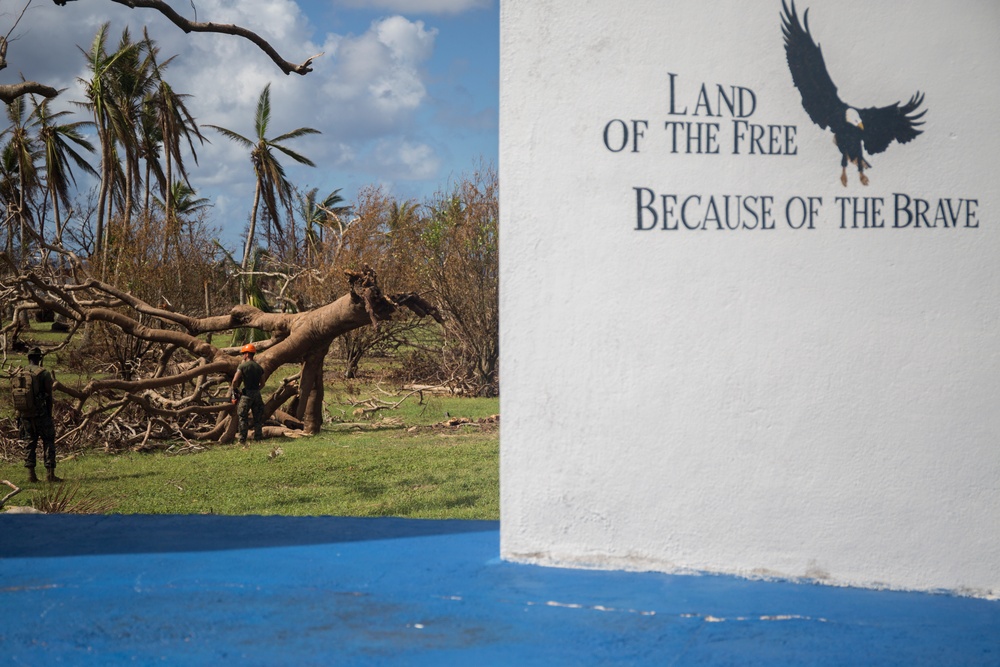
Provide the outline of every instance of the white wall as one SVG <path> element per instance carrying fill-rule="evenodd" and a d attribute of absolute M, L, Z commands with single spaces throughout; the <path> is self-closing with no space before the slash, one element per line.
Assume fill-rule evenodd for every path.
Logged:
<path fill-rule="evenodd" d="M 781 3 L 732 0 L 504 0 L 501 4 L 501 295 L 502 323 L 501 550 L 505 559 L 554 565 L 814 578 L 838 584 L 955 590 L 988 597 L 1000 592 L 1000 4 L 991 0 L 890 2 L 799 0 L 842 98 L 855 106 L 885 106 L 925 92 L 925 134 L 871 158 L 870 185 L 863 188 L 852 166 L 848 187 L 840 185 L 840 156 L 829 133 L 809 121 L 786 64 L 780 27 Z M 712 195 L 770 196 L 774 229 L 639 231 L 636 187 L 644 195 L 701 196 L 702 206 L 689 205 L 692 223 Z M 748 88 L 756 100 L 746 123 L 795 127 L 791 155 L 734 154 L 734 116 L 693 115 L 704 83 L 715 113 L 717 85 Z M 955 228 L 897 228 L 896 194 L 937 204 L 974 200 Z M 672 153 L 666 121 L 717 123 L 718 154 Z M 880 228 L 842 228 L 838 197 L 882 198 Z M 636 150 L 609 151 L 603 131 L 613 119 L 649 122 Z M 813 229 L 789 227 L 786 205 L 798 225 L 800 203 L 814 197 Z"/>

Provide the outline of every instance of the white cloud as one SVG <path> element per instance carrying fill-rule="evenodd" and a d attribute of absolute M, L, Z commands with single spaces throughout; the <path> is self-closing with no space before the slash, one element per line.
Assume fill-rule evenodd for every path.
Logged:
<path fill-rule="evenodd" d="M 417 62 L 425 60 L 432 54 L 437 30 L 426 30 L 423 21 L 412 22 L 400 16 L 393 16 L 376 22 L 372 26 L 373 30 L 378 36 L 379 41 L 387 46 L 391 51 L 394 60 L 401 62 Z"/>
<path fill-rule="evenodd" d="M 456 14 L 471 10 L 485 9 L 492 6 L 494 0 L 336 0 L 335 4 L 347 8 L 354 8 L 374 10 L 383 10 L 408 14 Z"/>
<path fill-rule="evenodd" d="M 219 125 L 251 138 L 256 101 L 265 84 L 271 83 L 272 112 L 268 136 L 273 137 L 299 127 L 314 127 L 323 133 L 288 142 L 289 147 L 318 163 L 319 169 L 297 168 L 289 157 L 281 159 L 294 183 L 341 187 L 348 176 L 363 183 L 386 179 L 414 181 L 436 179 L 442 164 L 437 150 L 418 130 L 420 117 L 429 117 L 426 66 L 434 53 L 438 31 L 422 22 L 394 15 L 375 21 L 359 34 L 319 34 L 293 0 L 198 0 L 197 20 L 242 25 L 265 37 L 283 57 L 295 63 L 322 51 L 325 55 L 313 62 L 314 71 L 306 76 L 284 75 L 261 50 L 244 39 L 214 34 L 185 34 L 157 13 L 146 10 L 132 10 L 110 3 L 69 3 L 63 8 L 47 2 L 32 6 L 17 32 L 22 38 L 10 44 L 9 65 L 1 81 L 10 81 L 21 71 L 29 78 L 71 88 L 60 96 L 57 107 L 71 110 L 79 120 L 88 120 L 87 114 L 70 103 L 85 99 L 75 78 L 87 76 L 84 57 L 76 45 L 88 50 L 99 25 L 110 20 L 109 48 L 115 48 L 124 26 L 130 25 L 133 39 L 141 39 L 144 23 L 160 48 L 161 60 L 179 54 L 167 71 L 167 79 L 177 92 L 190 95 L 186 102 L 199 123 Z M 219 224 L 242 228 L 253 191 L 253 177 L 248 151 L 206 127 L 203 131 L 211 143 L 197 148 L 200 166 L 189 164 L 194 186 L 219 203 L 212 211 Z M 450 7 L 452 11 L 479 6 L 479 1 L 421 2 L 420 6 Z M 187 2 L 177 4 L 179 12 L 194 17 Z"/>
<path fill-rule="evenodd" d="M 325 97 L 321 114 L 336 120 L 343 130 L 357 136 L 372 137 L 405 124 L 427 97 L 421 66 L 432 55 L 437 31 L 426 27 L 422 21 L 412 22 L 398 15 L 372 22 L 369 30 L 358 36 L 339 37 L 329 43 L 335 50 L 332 67 L 323 76 L 322 92 Z"/>
<path fill-rule="evenodd" d="M 378 140 L 373 156 L 378 171 L 394 178 L 406 180 L 424 180 L 432 178 L 436 175 L 440 167 L 440 160 L 431 147 L 425 144 L 389 138 Z"/>

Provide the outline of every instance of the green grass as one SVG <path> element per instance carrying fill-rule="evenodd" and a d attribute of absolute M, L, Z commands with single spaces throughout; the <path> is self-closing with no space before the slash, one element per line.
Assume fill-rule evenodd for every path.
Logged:
<path fill-rule="evenodd" d="M 385 395 L 369 385 L 362 383 L 353 383 L 350 390 L 343 386 L 327 387 L 325 397 L 329 406 L 328 411 L 336 422 L 353 422 L 366 420 L 353 415 L 357 408 L 354 404 L 373 399 L 383 403 L 394 404 L 407 397 L 396 409 L 385 408 L 372 415 L 370 420 L 376 423 L 383 418 L 394 420 L 403 420 L 408 426 L 437 424 L 451 417 L 463 417 L 475 420 L 485 418 L 497 414 L 499 410 L 498 398 L 464 398 L 456 396 L 437 396 L 426 394 L 422 396 L 405 391 L 393 396 Z"/>
<path fill-rule="evenodd" d="M 442 426 L 450 416 L 476 420 L 499 413 L 497 398 L 467 398 L 414 393 L 374 381 L 389 359 L 365 359 L 362 364 L 367 379 L 329 382 L 324 396 L 329 420 L 320 434 L 311 437 L 271 439 L 245 447 L 208 444 L 193 453 L 183 442 L 174 443 L 184 454 L 166 452 L 110 454 L 95 449 L 71 454 L 60 450 L 57 473 L 72 486 L 77 499 L 111 507 L 111 513 L 184 514 L 391 516 L 425 518 L 499 519 L 499 442 L 497 425 Z M 8 479 L 24 490 L 8 501 L 7 506 L 40 504 L 49 486 L 44 482 L 29 485 L 21 461 L 0 461 L 0 479 Z M 341 377 L 335 353 L 327 357 L 327 378 Z M 267 383 L 272 390 L 295 368 L 287 366 Z M 363 416 L 355 411 L 376 405 L 383 408 Z M 0 413 L 10 412 L 9 399 L 0 401 Z M 56 367 L 59 379 L 65 381 L 67 370 Z M 0 498 L 9 490 L 0 485 Z"/>
<path fill-rule="evenodd" d="M 497 431 L 483 433 L 472 426 L 465 430 L 423 429 L 413 433 L 403 430 L 324 432 L 318 436 L 293 439 L 271 439 L 242 448 L 238 445 L 212 446 L 204 451 L 185 455 L 83 453 L 61 463 L 56 472 L 69 483 L 79 484 L 79 498 L 99 498 L 110 503 L 112 513 L 183 514 L 392 516 L 433 518 L 497 519 L 499 515 L 498 446 Z M 15 462 L 0 465 L 0 476 L 22 487 L 22 493 L 9 500 L 8 505 L 30 505 L 34 494 L 40 493 L 47 483 L 26 484 L 24 468 Z"/>

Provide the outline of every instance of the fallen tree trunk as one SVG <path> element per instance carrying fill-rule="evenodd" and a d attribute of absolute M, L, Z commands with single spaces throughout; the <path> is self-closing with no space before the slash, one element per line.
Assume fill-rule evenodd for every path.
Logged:
<path fill-rule="evenodd" d="M 151 343 L 151 354 L 159 360 L 152 371 L 130 377 L 93 378 L 79 389 L 56 382 L 54 389 L 73 399 L 80 414 L 99 414 L 107 404 L 117 404 L 114 419 L 132 421 L 130 431 L 142 434 L 142 439 L 171 436 L 228 443 L 236 433 L 235 407 L 226 400 L 229 385 L 241 360 L 236 348 L 218 347 L 205 339 L 207 335 L 246 327 L 264 330 L 271 338 L 259 344 L 256 358 L 268 377 L 285 364 L 299 364 L 298 374 L 286 380 L 264 403 L 267 418 L 282 409 L 280 430 L 300 426 L 307 435 L 319 431 L 323 418 L 323 362 L 333 340 L 345 333 L 364 326 L 376 326 L 401 308 L 442 321 L 436 308 L 414 293 L 386 296 L 379 285 L 375 271 L 366 266 L 362 272 L 347 272 L 347 293 L 322 307 L 299 313 L 268 313 L 247 305 L 236 305 L 223 315 L 195 317 L 154 306 L 107 283 L 88 277 L 81 263 L 74 258 L 74 279 L 60 282 L 38 270 L 27 270 L 0 282 L 0 297 L 13 306 L 15 318 L 2 332 L 16 339 L 21 327 L 17 313 L 42 307 L 57 313 L 72 324 L 70 336 L 59 347 L 66 346 L 83 324 L 103 323 L 126 335 Z M 286 412 L 281 407 L 291 399 L 292 403 Z"/>

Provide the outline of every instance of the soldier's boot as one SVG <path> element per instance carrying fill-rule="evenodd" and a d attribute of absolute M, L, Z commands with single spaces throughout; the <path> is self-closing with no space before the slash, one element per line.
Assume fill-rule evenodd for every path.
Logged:
<path fill-rule="evenodd" d="M 36 474 L 35 468 L 31 467 L 33 468 L 28 468 L 28 481 L 31 483 L 37 483 L 39 480 Z"/>
<path fill-rule="evenodd" d="M 54 469 L 47 469 L 47 481 L 51 483 L 63 482 L 63 479 L 56 476 Z"/>

